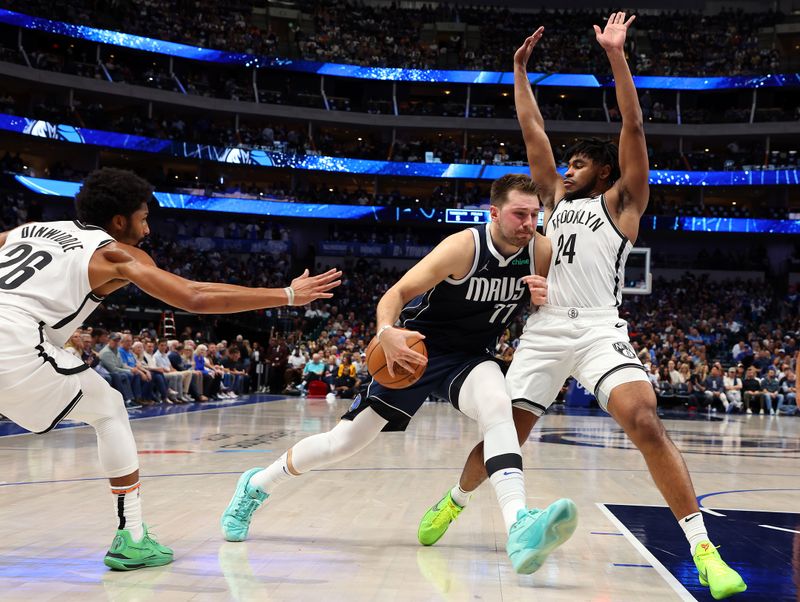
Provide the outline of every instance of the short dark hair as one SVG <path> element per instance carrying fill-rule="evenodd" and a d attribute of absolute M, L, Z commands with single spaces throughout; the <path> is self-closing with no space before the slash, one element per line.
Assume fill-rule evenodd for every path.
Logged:
<path fill-rule="evenodd" d="M 492 184 L 490 194 L 490 204 L 500 207 L 508 200 L 508 195 L 513 189 L 526 194 L 537 195 L 538 192 L 535 184 L 529 176 L 524 174 L 507 174 L 495 180 Z"/>
<path fill-rule="evenodd" d="M 160 338 L 157 340 L 157 344 L 159 345 L 163 343 L 166 344 L 168 344 L 168 339 L 166 338 Z"/>
<path fill-rule="evenodd" d="M 127 170 L 112 168 L 102 168 L 89 174 L 75 198 L 75 205 L 78 219 L 85 224 L 106 227 L 110 224 L 112 218 L 118 214 L 128 218 L 144 204 L 148 203 L 152 195 L 154 189 L 149 183 L 132 172 Z"/>
<path fill-rule="evenodd" d="M 108 331 L 102 328 L 98 327 L 97 328 L 93 328 L 91 335 L 93 337 L 98 337 L 98 338 L 104 335 L 108 334 Z"/>
<path fill-rule="evenodd" d="M 619 151 L 617 146 L 613 141 L 594 137 L 580 139 L 573 145 L 566 149 L 563 157 L 566 162 L 573 157 L 579 155 L 585 156 L 600 166 L 608 165 L 611 169 L 608 181 L 612 184 L 618 180 L 620 176 L 619 159 Z"/>

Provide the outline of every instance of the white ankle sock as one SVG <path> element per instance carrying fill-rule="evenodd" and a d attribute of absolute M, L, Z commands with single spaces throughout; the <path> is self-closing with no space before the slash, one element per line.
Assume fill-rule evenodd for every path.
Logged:
<path fill-rule="evenodd" d="M 297 476 L 289 472 L 287 464 L 287 451 L 281 457 L 265 469 L 253 475 L 250 479 L 249 484 L 257 488 L 264 493 L 270 494 L 276 486 L 282 482 Z"/>
<path fill-rule="evenodd" d="M 707 532 L 701 511 L 689 515 L 678 521 L 680 526 L 684 532 L 690 546 L 690 553 L 694 556 L 695 549 L 700 542 L 706 541 L 710 541 Z"/>
<path fill-rule="evenodd" d="M 117 515 L 119 520 L 118 529 L 130 531 L 129 532 L 133 540 L 137 542 L 141 540 L 144 534 L 144 530 L 142 520 L 142 515 L 140 489 L 140 483 L 138 482 L 132 485 L 122 486 L 111 486 L 111 492 L 116 497 L 117 511 Z"/>
<path fill-rule="evenodd" d="M 525 501 L 525 489 L 523 472 L 515 468 L 507 468 L 493 473 L 490 477 L 490 481 L 494 488 L 503 516 L 507 532 L 510 531 L 511 526 L 516 522 L 518 510 L 526 508 Z"/>
<path fill-rule="evenodd" d="M 471 498 L 472 492 L 465 491 L 459 486 L 461 485 L 457 485 L 451 489 L 450 494 L 452 499 L 457 505 L 461 507 L 465 507 Z"/>

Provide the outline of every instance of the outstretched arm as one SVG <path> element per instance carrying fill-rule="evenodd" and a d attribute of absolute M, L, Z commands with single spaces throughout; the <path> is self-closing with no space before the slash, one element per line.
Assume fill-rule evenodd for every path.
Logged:
<path fill-rule="evenodd" d="M 527 65 L 533 49 L 543 35 L 544 27 L 539 27 L 514 54 L 514 87 L 517 116 L 522 130 L 531 175 L 538 188 L 540 199 L 545 208 L 545 223 L 547 222 L 557 200 L 563 196 L 563 188 L 562 179 L 558 173 L 549 140 L 545 132 L 543 119 L 528 79 Z"/>
<path fill-rule="evenodd" d="M 176 307 L 195 313 L 232 313 L 288 305 L 303 305 L 316 299 L 333 297 L 330 290 L 340 285 L 341 272 L 332 270 L 320 275 L 310 277 L 307 270 L 299 277 L 294 279 L 289 290 L 282 288 L 252 288 L 220 283 L 194 282 L 158 268 L 150 256 L 140 249 L 119 243 L 113 243 L 95 252 L 89 264 L 89 278 L 93 290 L 109 287 L 113 290 L 131 282 L 148 294 Z"/>
<path fill-rule="evenodd" d="M 619 151 L 620 179 L 606 195 L 606 200 L 617 215 L 625 213 L 636 219 L 636 230 L 638 234 L 638 220 L 646 209 L 649 198 L 649 168 L 641 108 L 630 70 L 624 54 L 624 45 L 628 29 L 636 17 L 632 16 L 626 21 L 624 12 L 612 13 L 603 31 L 598 25 L 594 26 L 597 40 L 606 52 L 611 66 L 614 79 L 617 101 L 622 118 L 622 128 L 620 136 Z"/>

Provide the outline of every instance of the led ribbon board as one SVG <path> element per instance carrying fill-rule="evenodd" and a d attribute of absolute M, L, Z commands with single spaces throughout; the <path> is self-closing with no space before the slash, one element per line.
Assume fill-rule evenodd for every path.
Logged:
<path fill-rule="evenodd" d="M 380 176 L 483 180 L 494 180 L 506 174 L 530 172 L 527 166 L 508 166 L 381 161 L 313 155 L 302 155 L 254 148 L 222 147 L 160 139 L 77 127 L 9 115 L 0 114 L 0 130 L 77 144 L 87 144 L 125 150 L 169 155 L 176 157 L 255 166 Z M 706 172 L 650 170 L 650 184 L 674 186 L 745 186 L 800 185 L 800 169 L 779 169 L 775 170 L 728 171 L 710 171 Z M 564 173 L 566 168 L 561 168 L 560 173 Z"/>
<path fill-rule="evenodd" d="M 298 203 L 269 199 L 258 199 L 215 197 L 163 192 L 155 192 L 154 196 L 161 207 L 167 208 L 300 218 L 363 220 L 390 222 L 429 222 L 471 225 L 483 223 L 488 220 L 488 211 L 477 209 L 425 209 L 410 207 L 397 207 Z M 800 220 L 778 220 L 743 218 L 714 218 L 645 216 L 640 223 L 643 228 L 654 230 L 677 230 L 703 232 L 800 234 Z M 80 189 L 81 183 L 15 175 L 15 180 L 28 189 L 38 194 L 70 198 L 74 197 Z"/>
<path fill-rule="evenodd" d="M 55 21 L 0 9 L 0 22 L 13 26 L 136 50 L 187 59 L 224 64 L 241 65 L 245 67 L 293 71 L 368 80 L 441 83 L 513 85 L 513 73 L 493 71 L 418 69 L 377 67 L 299 60 L 209 49 L 114 31 Z M 770 75 L 719 77 L 690 77 L 634 76 L 635 85 L 641 89 L 694 90 L 775 87 L 800 87 L 800 73 Z M 529 78 L 535 85 L 569 87 L 613 87 L 613 79 L 609 76 L 597 76 L 586 74 L 556 74 L 530 73 Z"/>

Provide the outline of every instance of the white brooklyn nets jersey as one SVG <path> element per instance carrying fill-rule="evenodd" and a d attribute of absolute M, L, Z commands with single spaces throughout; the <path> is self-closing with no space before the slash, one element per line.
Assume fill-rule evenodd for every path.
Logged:
<path fill-rule="evenodd" d="M 552 243 L 553 251 L 548 278 L 548 305 L 572 308 L 614 308 L 620 306 L 625 264 L 632 245 L 611 219 L 603 194 L 595 197 L 571 200 L 563 200 L 559 202 L 545 227 L 545 233 Z"/>
<path fill-rule="evenodd" d="M 95 250 L 115 241 L 103 228 L 85 225 L 77 221 L 27 223 L 9 232 L 5 245 L 0 248 L 0 311 L 11 310 L 19 316 L 29 316 L 54 346 L 61 347 L 103 299 L 92 293 L 88 276 L 88 265 Z"/>

